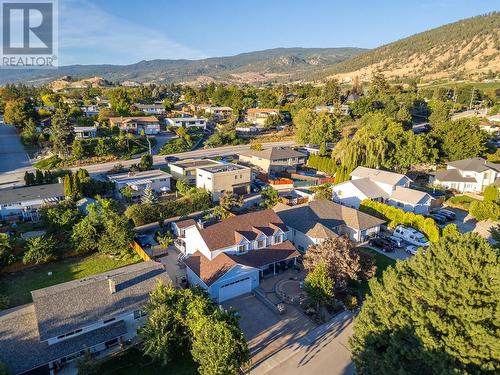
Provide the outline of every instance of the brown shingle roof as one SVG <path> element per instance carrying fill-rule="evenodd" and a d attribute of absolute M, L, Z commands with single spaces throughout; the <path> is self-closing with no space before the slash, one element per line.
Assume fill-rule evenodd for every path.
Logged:
<path fill-rule="evenodd" d="M 265 210 L 232 217 L 226 219 L 216 224 L 211 225 L 199 231 L 208 248 L 212 251 L 237 244 L 237 238 L 241 239 L 242 236 L 250 241 L 255 240 L 262 232 L 267 236 L 273 235 L 279 228 L 286 233 L 287 227 L 272 209 Z M 238 232 L 238 237 L 234 234 Z"/>
<path fill-rule="evenodd" d="M 190 268 L 208 287 L 212 284 L 236 265 L 236 262 L 230 257 L 224 253 L 221 253 L 212 260 L 210 260 L 204 256 L 201 252 L 197 251 L 184 261 L 187 267 Z"/>
<path fill-rule="evenodd" d="M 251 250 L 246 253 L 241 255 L 233 254 L 228 254 L 228 256 L 235 262 L 243 265 L 257 268 L 277 262 L 292 259 L 301 255 L 300 254 L 291 242 L 287 240 L 279 244 L 256 250 Z"/>
<path fill-rule="evenodd" d="M 201 252 L 197 251 L 184 261 L 187 267 L 191 269 L 207 286 L 211 285 L 228 272 L 237 264 L 257 268 L 277 262 L 292 259 L 301 255 L 288 239 L 280 244 L 257 250 L 251 250 L 244 254 L 233 254 L 221 253 L 211 260 L 205 257 Z"/>
<path fill-rule="evenodd" d="M 197 224 L 196 223 L 193 219 L 185 219 L 187 220 L 183 220 L 175 222 L 176 226 L 179 228 L 186 228 Z"/>

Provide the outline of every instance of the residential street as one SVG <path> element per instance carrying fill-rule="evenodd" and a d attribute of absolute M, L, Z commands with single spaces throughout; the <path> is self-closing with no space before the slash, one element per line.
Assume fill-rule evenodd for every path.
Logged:
<path fill-rule="evenodd" d="M 291 345 L 273 355 L 262 362 L 255 368 L 251 370 L 248 374 L 253 375 L 298 375 L 311 374 L 350 375 L 355 373 L 353 364 L 350 358 L 350 352 L 348 348 L 348 338 L 352 335 L 353 315 L 347 311 L 337 316 L 329 322 L 317 328 Z"/>
<path fill-rule="evenodd" d="M 12 126 L 2 124 L 0 127 L 0 173 L 2 173 L 17 169 L 30 167 L 30 160 L 20 140 L 20 138 L 15 128 Z"/>
<path fill-rule="evenodd" d="M 18 160 L 14 162 L 9 161 L 9 168 L 4 167 L 0 176 L 0 188 L 5 188 L 24 185 L 23 177 L 25 172 L 32 169 L 27 162 L 23 163 Z M 239 145 L 237 146 L 226 146 L 210 149 L 204 149 L 169 155 L 178 157 L 183 159 L 188 158 L 197 158 L 222 156 L 236 154 L 250 149 L 250 145 Z M 118 160 L 106 163 L 96 164 L 79 167 L 69 168 L 74 171 L 84 167 L 91 175 L 96 175 L 111 170 L 115 164 L 122 164 L 125 168 L 138 162 L 137 158 L 129 160 Z M 159 167 L 166 164 L 165 160 L 165 156 L 157 155 L 153 155 L 154 166 Z M 294 145 L 294 141 L 281 141 L 283 142 L 264 143 L 263 146 L 289 146 Z M 0 147 L 2 155 L 5 151 Z M 11 138 L 10 142 L 15 143 Z M 4 142 L 9 142 L 7 138 Z M 0 159 L 2 164 L 4 159 Z M 0 127 L 1 130 L 5 127 Z M 8 127 L 5 128 L 13 129 Z"/>

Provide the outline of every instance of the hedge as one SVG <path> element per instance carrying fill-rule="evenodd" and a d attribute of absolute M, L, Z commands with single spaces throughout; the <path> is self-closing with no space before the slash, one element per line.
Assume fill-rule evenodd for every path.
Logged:
<path fill-rule="evenodd" d="M 392 228 L 396 227 L 398 225 L 403 225 L 411 227 L 425 234 L 430 242 L 436 242 L 439 240 L 440 234 L 439 228 L 432 218 L 425 218 L 424 216 L 415 214 L 411 212 L 406 212 L 398 208 L 382 203 L 366 199 L 362 201 L 360 205 L 360 211 L 367 213 L 385 220 L 388 222 L 388 226 Z"/>
<path fill-rule="evenodd" d="M 320 171 L 334 175 L 336 171 L 336 163 L 334 159 L 330 157 L 324 157 L 314 154 L 310 154 L 308 158 L 307 165 L 312 168 L 317 170 Z"/>

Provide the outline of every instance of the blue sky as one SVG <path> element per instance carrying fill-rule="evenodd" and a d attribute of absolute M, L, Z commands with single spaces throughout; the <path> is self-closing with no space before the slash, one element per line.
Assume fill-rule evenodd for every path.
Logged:
<path fill-rule="evenodd" d="M 500 9 L 500 0 L 352 0 L 348 1 L 329 0 L 158 0 L 59 0 L 59 45 L 60 65 L 75 64 L 128 64 L 143 60 L 160 59 L 198 58 L 233 55 L 238 53 L 280 47 L 358 47 L 373 48 L 409 35 L 461 19 Z"/>

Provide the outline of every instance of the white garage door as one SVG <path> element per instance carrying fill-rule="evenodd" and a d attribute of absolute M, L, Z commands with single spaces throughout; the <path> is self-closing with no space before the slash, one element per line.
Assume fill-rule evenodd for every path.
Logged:
<path fill-rule="evenodd" d="M 219 303 L 229 299 L 234 298 L 240 295 L 251 292 L 251 281 L 250 277 L 246 277 L 223 285 L 219 288 Z"/>

